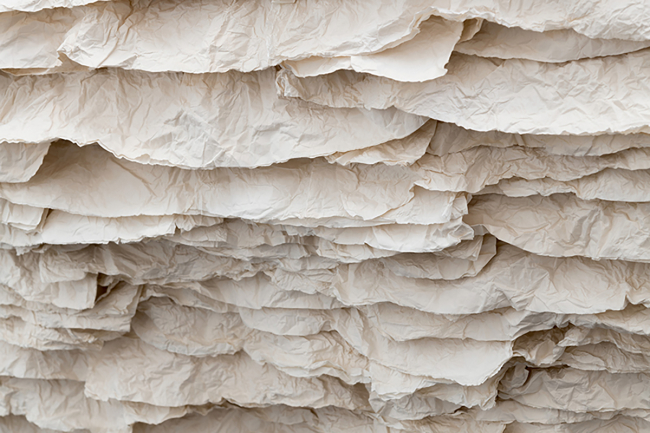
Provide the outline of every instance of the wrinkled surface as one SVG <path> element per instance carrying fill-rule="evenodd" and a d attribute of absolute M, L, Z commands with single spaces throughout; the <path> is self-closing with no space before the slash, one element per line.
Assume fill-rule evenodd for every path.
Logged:
<path fill-rule="evenodd" d="M 469 40 L 458 44 L 453 50 L 465 54 L 503 59 L 525 59 L 543 62 L 559 63 L 579 59 L 617 55 L 640 50 L 650 46 L 649 41 L 635 41 L 611 39 L 593 39 L 569 29 L 540 32 L 525 30 L 518 27 L 505 27 L 488 21 L 484 21 L 480 31 Z"/>
<path fill-rule="evenodd" d="M 331 107 L 358 107 L 384 109 L 391 107 L 480 131 L 498 130 L 503 132 L 527 134 L 592 135 L 623 133 L 650 132 L 650 124 L 647 117 L 649 92 L 646 78 L 650 65 L 650 51 L 643 50 L 629 54 L 554 64 L 517 59 L 507 60 L 496 60 L 458 54 L 453 55 L 448 65 L 448 74 L 438 79 L 419 83 L 405 83 L 348 71 L 340 71 L 320 77 L 299 78 L 284 70 L 277 80 L 285 96 L 299 98 Z"/>
<path fill-rule="evenodd" d="M 274 84 L 274 74 L 272 70 L 244 75 L 234 72 L 224 74 L 190 75 L 163 73 L 128 72 L 117 69 L 101 69 L 93 72 L 15 77 L 0 73 L 0 141 L 36 143 L 59 138 L 67 139 L 81 145 L 98 143 L 116 156 L 147 164 L 174 165 L 187 168 L 210 168 L 222 166 L 249 167 L 264 166 L 294 158 L 313 157 L 374 146 L 412 133 L 424 123 L 425 119 L 395 110 L 331 109 L 295 100 L 278 99 Z M 129 112 L 128 119 L 123 119 L 120 113 Z"/>
<path fill-rule="evenodd" d="M 421 24 L 419 32 L 414 38 L 395 47 L 384 50 L 378 53 L 346 57 L 339 56 L 331 58 L 313 57 L 302 60 L 284 62 L 284 66 L 288 67 L 296 76 L 305 77 L 327 74 L 342 69 L 347 69 L 362 73 L 367 73 L 399 81 L 416 82 L 431 80 L 443 76 L 447 71 L 444 67 L 448 61 L 454 47 L 461 37 L 463 30 L 462 23 L 447 21 L 438 17 L 433 17 Z"/>
<path fill-rule="evenodd" d="M 217 432 L 322 433 L 326 432 L 393 433 L 642 433 L 650 430 L 650 199 L 649 13 L 643 1 L 421 0 L 109 0 L 105 1 L 17 0 L 0 5 L 0 432 L 138 433 Z"/>

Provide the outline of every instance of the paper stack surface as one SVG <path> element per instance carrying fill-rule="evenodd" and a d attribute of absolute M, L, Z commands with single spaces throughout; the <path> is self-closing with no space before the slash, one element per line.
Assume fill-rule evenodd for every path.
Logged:
<path fill-rule="evenodd" d="M 0 432 L 149 433 L 326 433 L 534 433 L 649 432 L 650 428 L 650 4 L 640 0 L 293 0 L 0 0 Z"/>

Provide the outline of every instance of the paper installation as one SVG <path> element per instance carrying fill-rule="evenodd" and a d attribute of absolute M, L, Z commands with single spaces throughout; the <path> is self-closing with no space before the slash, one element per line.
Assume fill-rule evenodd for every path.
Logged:
<path fill-rule="evenodd" d="M 0 432 L 195 433 L 375 433 L 612 433 L 650 432 L 650 4 L 642 0 L 0 0 Z"/>

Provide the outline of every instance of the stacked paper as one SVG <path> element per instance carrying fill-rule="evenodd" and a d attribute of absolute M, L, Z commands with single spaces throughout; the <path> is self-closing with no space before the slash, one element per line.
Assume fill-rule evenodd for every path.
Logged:
<path fill-rule="evenodd" d="M 650 431 L 650 58 L 650 6 L 642 0 L 385 0 L 0 0 L 0 432 L 97 432 L 101 433 L 250 432 L 586 433 Z"/>

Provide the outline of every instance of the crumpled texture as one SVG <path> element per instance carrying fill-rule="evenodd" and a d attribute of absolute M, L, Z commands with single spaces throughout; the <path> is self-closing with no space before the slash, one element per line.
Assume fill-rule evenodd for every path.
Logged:
<path fill-rule="evenodd" d="M 426 152 L 433 155 L 442 156 L 481 146 L 487 146 L 491 148 L 500 148 L 517 146 L 542 150 L 548 154 L 574 156 L 598 156 L 610 154 L 629 149 L 649 147 L 650 141 L 647 134 L 633 134 L 623 135 L 619 134 L 601 135 L 550 135 L 510 134 L 499 131 L 479 131 L 469 130 L 450 123 L 437 122 L 436 131 Z"/>
<path fill-rule="evenodd" d="M 501 180 L 497 184 L 483 189 L 481 193 L 497 193 L 511 197 L 523 197 L 533 195 L 549 196 L 555 194 L 572 194 L 584 200 L 594 200 L 615 201 L 637 203 L 644 203 L 650 201 L 650 197 L 643 186 L 649 174 L 647 170 L 639 170 L 609 169 L 573 180 L 561 181 L 546 177 L 538 179 L 528 179 L 514 178 Z"/>
<path fill-rule="evenodd" d="M 35 144 L 13 143 L 0 143 L 0 181 L 9 183 L 14 182 L 23 182 L 28 180 L 36 173 L 49 149 L 50 142 L 44 142 Z"/>
<path fill-rule="evenodd" d="M 36 433 L 316 432 L 411 433 L 646 432 L 650 427 L 650 269 L 649 236 L 650 111 L 647 85 L 648 8 L 642 1 L 602 1 L 392 0 L 387 2 L 326 0 L 158 1 L 30 1 L 0 3 L 0 431 Z"/>
<path fill-rule="evenodd" d="M 650 259 L 647 248 L 648 238 L 648 203 L 609 202 L 596 200 L 585 201 L 569 194 L 558 194 L 547 197 L 537 196 L 512 198 L 500 195 L 483 195 L 475 198 L 465 221 L 471 225 L 481 226 L 498 238 L 524 249 L 535 253 L 553 256 L 584 256 L 596 259 L 615 259 L 646 262 Z M 520 215 L 515 221 L 508 217 L 516 212 Z"/>
<path fill-rule="evenodd" d="M 463 214 L 464 195 L 438 191 L 423 191 L 418 195 L 414 190 L 414 176 L 409 168 L 380 166 L 356 166 L 347 168 L 322 161 L 293 161 L 284 165 L 256 169 L 188 170 L 152 165 L 141 165 L 111 157 L 96 146 L 81 148 L 68 144 L 52 149 L 39 173 L 27 182 L 16 184 L 2 184 L 1 196 L 13 203 L 35 206 L 51 202 L 50 197 L 55 193 L 59 198 L 56 209 L 80 215 L 117 218 L 126 216 L 187 214 L 239 218 L 263 222 L 272 220 L 345 218 L 353 220 L 380 220 L 385 223 L 398 222 L 444 223 Z M 416 206 L 438 211 L 430 215 L 410 217 L 405 208 Z M 77 189 L 75 194 L 68 194 L 70 179 L 82 180 L 86 190 Z M 242 189 L 249 189 L 245 194 L 254 201 L 249 204 L 239 199 Z M 111 206 L 109 193 L 124 203 L 119 207 Z M 325 179 L 334 179 L 338 187 L 326 183 Z M 321 209 L 313 208 L 312 202 L 320 203 Z M 107 176 L 98 176 L 103 171 Z M 378 194 L 384 195 L 380 201 Z"/>
<path fill-rule="evenodd" d="M 15 77 L 0 73 L 0 114 L 0 140 L 10 142 L 37 143 L 60 138 L 67 139 L 81 145 L 98 143 L 117 156 L 147 164 L 173 165 L 186 168 L 210 168 L 222 166 L 247 167 L 265 166 L 294 158 L 322 156 L 338 152 L 366 148 L 409 135 L 425 123 L 426 119 L 393 109 L 385 110 L 346 109 L 334 110 L 299 101 L 278 98 L 274 84 L 275 74 L 270 70 L 244 75 L 235 72 L 209 75 L 152 74 L 141 72 L 129 72 L 118 69 L 100 69 L 93 72 Z M 119 113 L 130 112 L 129 120 L 125 122 Z M 249 129 L 247 119 L 256 124 L 256 129 Z M 33 106 L 41 104 L 45 105 L 35 112 Z M 84 95 L 93 95 L 88 101 Z"/>
<path fill-rule="evenodd" d="M 602 57 L 623 54 L 640 50 L 650 46 L 649 41 L 635 41 L 611 39 L 593 39 L 569 29 L 539 32 L 527 30 L 517 27 L 505 27 L 489 21 L 484 21 L 480 30 L 470 40 L 457 44 L 453 51 L 465 54 L 489 58 L 510 59 L 525 59 L 546 62 L 558 63 L 586 58 Z"/>
<path fill-rule="evenodd" d="M 480 131 L 500 130 L 504 132 L 525 134 L 592 135 L 623 133 L 650 132 L 650 125 L 644 111 L 648 110 L 647 84 L 643 81 L 649 70 L 650 51 L 642 50 L 629 54 L 555 64 L 516 59 L 502 60 L 455 54 L 447 66 L 449 73 L 439 79 L 418 83 L 405 83 L 349 71 L 339 71 L 325 76 L 298 78 L 286 70 L 279 72 L 278 83 L 285 96 L 298 98 L 332 107 L 358 107 L 384 109 L 391 107 Z M 536 77 L 532 83 L 529 77 Z"/>
<path fill-rule="evenodd" d="M 445 0 L 402 0 L 386 3 L 361 2 L 352 4 L 337 0 L 292 2 L 290 6 L 262 1 L 249 1 L 242 3 L 170 0 L 159 2 L 143 0 L 138 2 L 103 1 L 71 8 L 74 4 L 53 4 L 45 7 L 64 6 L 54 11 L 44 10 L 35 13 L 43 4 L 17 4 L 0 6 L 0 12 L 19 10 L 30 12 L 0 15 L 0 26 L 3 30 L 4 46 L 15 51 L 3 68 L 47 71 L 59 67 L 69 67 L 68 60 L 91 68 L 112 67 L 150 71 L 180 71 L 194 73 L 261 70 L 287 61 L 299 63 L 289 65 L 296 71 L 336 70 L 342 67 L 370 73 L 377 71 L 383 76 L 410 81 L 433 79 L 440 74 L 451 50 L 459 40 L 463 20 L 484 19 L 510 27 L 517 27 L 538 32 L 563 29 L 575 29 L 586 46 L 590 38 L 639 40 L 641 45 L 650 38 L 650 32 L 634 24 L 646 14 L 643 2 L 631 1 L 624 7 L 612 2 L 581 1 L 571 5 L 487 0 L 468 0 L 452 4 Z M 451 20 L 446 26 L 455 29 L 430 32 L 426 20 L 433 14 L 433 20 Z M 155 31 L 170 21 L 177 24 L 166 32 Z M 604 48 L 603 56 L 627 51 Z M 43 38 L 25 39 L 24 33 L 42 34 Z M 426 45 L 424 37 L 438 41 Z M 604 16 L 611 25 L 602 27 Z M 103 38 L 103 34 L 111 34 L 110 41 Z M 250 28 L 256 29 L 251 35 L 245 32 Z M 618 42 L 601 42 L 610 46 Z"/>
<path fill-rule="evenodd" d="M 34 12 L 45 9 L 62 8 L 70 8 L 95 2 L 96 0 L 5 0 L 0 5 L 0 12 L 15 11 L 21 11 Z"/>
<path fill-rule="evenodd" d="M 78 64 L 92 68 L 115 67 L 156 72 L 163 71 L 180 71 L 193 73 L 238 71 L 247 72 L 269 68 L 287 60 L 299 60 L 314 56 L 327 57 L 352 56 L 375 53 L 413 39 L 419 32 L 419 25 L 431 15 L 426 1 L 402 0 L 388 4 L 359 3 L 352 5 L 340 0 L 306 1 L 286 6 L 265 1 L 236 2 L 193 0 L 189 2 L 144 0 L 132 2 L 122 1 L 100 2 L 82 7 L 63 10 L 58 16 L 44 11 L 38 14 L 22 14 L 26 22 L 40 18 L 44 23 L 43 30 L 49 27 L 51 44 L 32 65 L 43 68 L 57 67 L 58 52 Z M 175 19 L 178 25 L 160 35 L 155 29 L 170 22 Z M 96 43 L 105 31 L 114 35 L 108 43 Z M 458 38 L 462 29 L 462 22 L 449 24 L 457 28 Z M 454 45 L 454 40 L 447 49 L 447 58 Z M 255 28 L 254 35 L 246 32 L 251 28 Z M 20 41 L 11 45 L 17 47 Z M 239 33 L 242 37 L 232 37 Z"/>
<path fill-rule="evenodd" d="M 410 40 L 395 47 L 386 49 L 378 53 L 346 57 L 338 56 L 330 58 L 314 57 L 296 61 L 286 61 L 282 64 L 290 69 L 297 76 L 306 77 L 326 74 L 343 69 L 380 76 L 399 81 L 412 82 L 418 82 L 430 80 L 443 76 L 448 71 L 444 68 L 456 44 L 461 39 L 463 31 L 462 23 L 447 21 L 438 17 L 433 17 L 421 24 L 418 34 Z"/>

